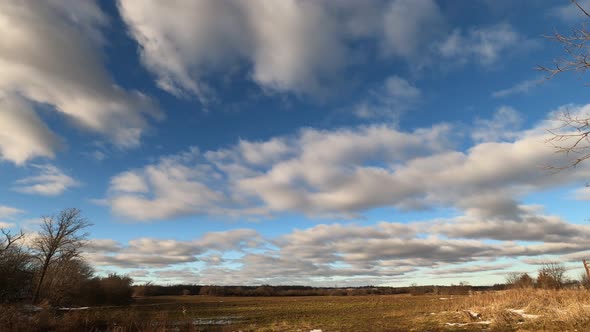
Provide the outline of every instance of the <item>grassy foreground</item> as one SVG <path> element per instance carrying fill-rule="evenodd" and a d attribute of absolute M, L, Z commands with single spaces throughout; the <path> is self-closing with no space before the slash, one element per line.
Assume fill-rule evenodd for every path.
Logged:
<path fill-rule="evenodd" d="M 446 297 L 431 295 L 333 296 L 311 297 L 221 297 L 199 296 L 150 297 L 138 298 L 134 305 L 125 307 L 106 307 L 77 312 L 57 313 L 49 311 L 26 315 L 14 308 L 0 307 L 0 330 L 13 331 L 186 331 L 306 331 L 319 328 L 323 331 L 560 331 L 590 331 L 590 293 L 583 290 L 564 290 L 558 291 L 525 289 Z"/>

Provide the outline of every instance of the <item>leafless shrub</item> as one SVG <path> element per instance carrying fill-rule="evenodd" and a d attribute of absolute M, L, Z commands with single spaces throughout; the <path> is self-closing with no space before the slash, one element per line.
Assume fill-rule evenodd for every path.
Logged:
<path fill-rule="evenodd" d="M 538 288 L 549 289 L 561 289 L 565 282 L 565 275 L 566 269 L 564 265 L 560 263 L 556 262 L 549 262 L 544 264 L 540 270 L 539 269 L 536 285 Z"/>
<path fill-rule="evenodd" d="M 535 280 L 527 273 L 511 272 L 506 278 L 506 284 L 511 288 L 530 288 L 534 287 L 535 283 Z"/>

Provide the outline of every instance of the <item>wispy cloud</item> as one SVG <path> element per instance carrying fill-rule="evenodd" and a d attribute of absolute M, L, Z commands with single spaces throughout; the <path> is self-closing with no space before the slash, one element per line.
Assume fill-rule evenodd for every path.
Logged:
<path fill-rule="evenodd" d="M 24 211 L 13 207 L 2 205 L 0 205 L 0 228 L 10 228 L 15 226 L 16 224 L 12 221 L 16 215 L 26 212 Z M 7 221 L 6 220 L 11 220 L 9 221 L 11 222 Z"/>
<path fill-rule="evenodd" d="M 512 95 L 529 93 L 532 89 L 536 88 L 546 81 L 545 79 L 541 78 L 537 78 L 535 79 L 531 79 L 522 81 L 511 87 L 493 92 L 492 95 L 495 98 L 500 98 L 507 97 Z"/>
<path fill-rule="evenodd" d="M 494 142 L 514 140 L 520 134 L 519 129 L 523 122 L 522 116 L 514 109 L 508 106 L 502 106 L 494 113 L 492 119 L 476 119 L 474 122 L 474 129 L 471 134 L 472 139 L 477 142 Z"/>
<path fill-rule="evenodd" d="M 48 164 L 40 165 L 36 164 L 31 166 L 38 170 L 39 174 L 20 179 L 16 181 L 16 185 L 13 189 L 19 192 L 30 194 L 36 194 L 48 196 L 55 196 L 61 194 L 71 187 L 79 185 L 79 183 L 74 179 L 55 166 Z"/>
<path fill-rule="evenodd" d="M 511 25 L 507 23 L 500 23 L 495 25 L 478 27 L 473 27 L 465 31 L 456 28 L 444 41 L 440 42 L 437 46 L 439 54 L 444 57 L 451 63 L 455 62 L 460 63 L 474 62 L 486 66 L 496 65 L 500 59 L 508 53 L 516 51 L 517 52 L 529 49 L 538 44 L 536 42 L 527 38 L 521 34 Z"/>
<path fill-rule="evenodd" d="M 2 218 L 13 217 L 13 216 L 24 212 L 25 211 L 12 207 L 0 205 L 0 218 Z"/>
<path fill-rule="evenodd" d="M 580 21 L 587 17 L 576 5 L 573 1 L 568 1 L 568 3 L 563 5 L 554 7 L 550 10 L 550 14 L 561 19 L 566 22 L 571 22 Z M 590 9 L 590 0 L 582 0 L 576 2 L 588 12 Z"/>
<path fill-rule="evenodd" d="M 392 75 L 385 80 L 380 86 L 375 89 L 370 90 L 367 97 L 361 102 L 354 107 L 354 112 L 357 117 L 364 119 L 381 119 L 396 120 L 404 112 L 415 106 L 419 101 L 422 94 L 421 90 L 405 79 L 396 75 Z"/>

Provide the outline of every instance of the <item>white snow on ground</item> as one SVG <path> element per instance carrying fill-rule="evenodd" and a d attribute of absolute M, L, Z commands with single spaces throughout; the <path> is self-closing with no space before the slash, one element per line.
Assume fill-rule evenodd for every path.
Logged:
<path fill-rule="evenodd" d="M 482 321 L 467 323 L 448 323 L 450 322 L 445 323 L 445 325 L 455 327 L 462 327 L 470 325 L 488 325 L 492 323 L 492 321 L 486 320 L 487 321 Z"/>
<path fill-rule="evenodd" d="M 481 314 L 475 312 L 470 310 L 462 310 L 472 319 L 480 319 L 480 321 L 478 321 L 467 323 L 453 323 L 449 322 L 445 323 L 446 326 L 457 327 L 463 327 L 471 325 L 489 325 L 493 322 L 491 320 L 487 320 L 483 321 L 481 319 Z M 539 315 L 529 314 L 525 313 L 524 309 L 507 309 L 507 311 L 515 314 L 519 316 L 524 319 L 536 319 L 542 317 Z"/>
<path fill-rule="evenodd" d="M 524 309 L 507 309 L 507 311 L 520 315 L 522 318 L 527 319 L 536 319 L 542 316 L 539 315 L 529 314 L 524 313 Z"/>

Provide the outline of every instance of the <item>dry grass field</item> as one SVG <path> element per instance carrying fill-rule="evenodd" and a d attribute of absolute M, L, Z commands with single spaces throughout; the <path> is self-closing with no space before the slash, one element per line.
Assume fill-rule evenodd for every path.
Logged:
<path fill-rule="evenodd" d="M 109 307 L 59 314 L 44 312 L 25 317 L 7 308 L 0 308 L 0 329 L 14 331 L 44 330 L 65 331 L 271 331 L 308 331 L 316 329 L 327 331 L 590 331 L 590 293 L 583 290 L 566 290 L 556 291 L 527 289 L 493 292 L 447 297 L 431 295 L 330 296 L 298 297 L 247 297 L 167 296 L 138 298 L 135 304 L 127 307 Z"/>

